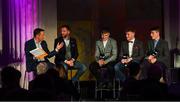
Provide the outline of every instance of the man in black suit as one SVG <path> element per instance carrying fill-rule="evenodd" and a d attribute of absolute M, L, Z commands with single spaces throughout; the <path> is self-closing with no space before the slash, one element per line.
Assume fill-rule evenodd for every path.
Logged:
<path fill-rule="evenodd" d="M 85 71 L 87 69 L 86 66 L 78 61 L 77 62 L 78 54 L 78 50 L 77 46 L 76 39 L 75 39 L 71 37 L 70 38 L 70 33 L 71 31 L 69 26 L 68 25 L 65 25 L 61 26 L 61 37 L 60 37 L 56 39 L 55 40 L 54 49 L 55 47 L 58 43 L 62 43 L 63 42 L 65 46 L 61 47 L 63 48 L 59 50 L 57 55 L 55 57 L 55 64 L 57 65 L 62 64 L 64 67 L 67 73 L 68 68 L 78 68 L 78 72 L 76 74 L 72 79 L 73 81 L 77 81 L 79 78 Z"/>
<path fill-rule="evenodd" d="M 169 59 L 168 61 L 169 55 L 169 51 L 168 42 L 160 38 L 160 29 L 159 27 L 155 27 L 150 29 L 151 33 L 151 35 L 150 33 L 152 39 L 148 41 L 147 46 L 146 52 L 146 56 L 145 60 L 143 64 L 144 68 L 143 69 L 143 75 L 144 73 L 143 77 L 146 78 L 147 68 L 152 64 L 160 64 L 162 67 L 163 74 L 165 75 L 165 69 L 163 68 L 169 67 Z"/>
<path fill-rule="evenodd" d="M 44 39 L 45 35 L 44 30 L 40 28 L 36 28 L 34 31 L 34 38 L 31 39 L 25 42 L 25 49 L 26 63 L 26 67 L 28 72 L 33 71 L 36 73 L 36 69 L 37 71 L 36 66 L 41 62 L 45 62 L 49 64 L 50 63 L 48 59 L 47 58 L 53 57 L 56 53 L 57 55 L 58 50 L 62 48 L 63 44 L 64 43 L 59 44 L 61 43 L 56 44 L 56 49 L 54 51 L 50 52 L 47 45 L 46 41 Z M 39 59 L 41 58 L 37 58 L 30 53 L 30 51 L 35 49 L 38 48 L 39 48 L 44 50 L 48 55 L 43 58 Z"/>
<path fill-rule="evenodd" d="M 127 40 L 122 42 L 121 45 L 119 60 L 119 62 L 114 66 L 115 72 L 115 76 L 117 80 L 125 81 L 126 78 L 123 72 L 125 68 L 129 63 L 129 62 L 134 61 L 140 63 L 144 55 L 143 47 L 143 43 L 140 41 L 136 39 L 135 38 L 135 30 L 132 28 L 127 28 L 125 32 L 126 34 L 126 38 Z"/>

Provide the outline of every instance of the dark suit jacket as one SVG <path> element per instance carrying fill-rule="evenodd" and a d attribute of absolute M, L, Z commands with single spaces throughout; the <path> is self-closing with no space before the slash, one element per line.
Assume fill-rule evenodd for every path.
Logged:
<path fill-rule="evenodd" d="M 64 44 L 64 46 L 60 49 L 58 53 L 55 57 L 55 62 L 56 66 L 58 64 L 61 64 L 59 63 L 68 59 L 65 59 L 66 49 L 65 43 L 63 38 L 62 37 L 58 37 L 60 38 L 55 39 L 54 48 L 55 48 L 57 44 L 63 42 Z M 76 39 L 75 39 L 71 37 L 70 38 L 70 42 L 71 56 L 73 58 L 76 60 L 78 57 L 78 50 L 77 46 Z"/>
<path fill-rule="evenodd" d="M 38 60 L 34 58 L 32 54 L 30 52 L 31 50 L 36 49 L 36 45 L 34 41 L 34 39 L 30 39 L 30 40 L 25 42 L 25 49 L 26 61 L 26 65 L 27 71 L 35 71 L 36 69 L 37 63 L 38 65 Z M 57 52 L 55 50 L 51 52 L 49 51 L 46 41 L 42 41 L 41 43 L 42 49 L 49 55 L 45 57 L 45 61 L 49 62 L 49 60 L 47 58 L 53 57 L 56 53 L 57 55 Z"/>
<path fill-rule="evenodd" d="M 168 67 L 169 65 L 169 59 L 168 61 L 169 57 L 169 51 L 168 42 L 164 40 L 160 39 L 157 44 L 155 49 L 158 53 L 157 56 L 157 60 L 163 63 Z M 154 50 L 154 42 L 155 41 L 151 40 L 149 41 L 148 41 L 147 45 L 147 49 L 146 53 L 150 52 Z"/>
<path fill-rule="evenodd" d="M 144 56 L 143 43 L 140 41 L 135 39 L 134 43 L 133 48 L 132 56 L 130 56 L 134 59 L 133 60 L 137 61 L 141 61 Z M 122 57 L 124 55 L 129 55 L 128 42 L 129 41 L 124 41 L 121 43 L 120 56 L 120 61 Z"/>

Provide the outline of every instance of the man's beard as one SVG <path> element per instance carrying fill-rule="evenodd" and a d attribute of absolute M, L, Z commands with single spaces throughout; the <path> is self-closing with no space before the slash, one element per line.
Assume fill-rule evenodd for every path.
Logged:
<path fill-rule="evenodd" d="M 68 35 L 65 35 L 61 37 L 66 38 L 67 38 Z"/>

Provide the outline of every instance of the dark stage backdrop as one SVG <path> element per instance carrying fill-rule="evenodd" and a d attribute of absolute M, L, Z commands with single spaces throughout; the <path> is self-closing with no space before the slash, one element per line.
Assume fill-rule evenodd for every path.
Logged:
<path fill-rule="evenodd" d="M 111 36 L 118 41 L 118 46 L 120 49 L 120 42 L 125 39 L 125 35 L 124 32 L 125 28 L 130 26 L 135 28 L 137 30 L 136 33 L 136 38 L 142 40 L 146 44 L 147 39 L 151 38 L 150 37 L 149 29 L 154 26 L 160 26 L 162 30 L 162 35 L 161 35 L 164 39 L 163 28 L 163 0 L 57 0 L 57 21 L 58 27 L 62 25 L 63 24 L 69 24 L 72 29 L 72 36 L 76 38 L 78 42 L 78 44 L 80 55 L 78 59 L 82 62 L 86 64 L 88 66 L 94 59 L 95 42 L 98 38 L 99 40 L 100 35 L 99 33 L 101 29 L 105 27 L 108 28 L 111 32 Z"/>

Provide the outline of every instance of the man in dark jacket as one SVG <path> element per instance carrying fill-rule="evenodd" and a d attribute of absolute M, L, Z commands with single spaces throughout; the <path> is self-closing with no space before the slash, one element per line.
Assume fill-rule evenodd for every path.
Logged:
<path fill-rule="evenodd" d="M 144 55 L 143 47 L 143 43 L 140 41 L 136 39 L 135 38 L 135 30 L 132 28 L 127 28 L 125 32 L 126 34 L 126 38 L 127 40 L 122 42 L 121 45 L 119 60 L 119 62 L 114 66 L 115 72 L 115 76 L 117 80 L 125 81 L 126 77 L 124 73 L 123 72 L 123 71 L 125 68 L 129 63 L 129 62 L 133 62 L 132 61 L 140 63 Z"/>
<path fill-rule="evenodd" d="M 34 31 L 34 38 L 31 39 L 25 42 L 25 47 L 26 63 L 26 67 L 28 72 L 33 71 L 36 73 L 37 68 L 36 70 L 36 68 L 39 63 L 42 62 L 50 63 L 48 59 L 47 58 L 53 57 L 56 53 L 57 55 L 58 50 L 62 48 L 63 44 L 64 43 L 59 44 L 61 43 L 56 44 L 56 49 L 51 52 L 49 51 L 46 41 L 44 39 L 45 34 L 43 29 L 39 28 L 36 28 Z M 38 48 L 39 48 L 44 50 L 47 54 L 48 55 L 42 58 L 38 58 L 36 57 L 32 54 L 29 52 L 35 49 Z"/>
<path fill-rule="evenodd" d="M 58 43 L 64 43 L 64 46 L 59 50 L 57 55 L 55 57 L 55 64 L 57 65 L 62 64 L 64 67 L 67 73 L 68 68 L 78 68 L 78 72 L 76 74 L 72 79 L 73 81 L 77 81 L 81 75 L 85 72 L 86 68 L 86 66 L 78 61 L 77 62 L 78 54 L 78 50 L 76 40 L 75 38 L 70 37 L 70 33 L 71 31 L 69 26 L 67 25 L 65 25 L 61 26 L 61 37 L 59 37 L 56 39 L 55 40 L 54 49 Z"/>
<path fill-rule="evenodd" d="M 151 36 L 151 40 L 148 41 L 147 45 L 146 54 L 145 61 L 143 63 L 143 70 L 142 75 L 143 73 L 143 78 L 146 78 L 147 76 L 147 71 L 149 67 L 152 64 L 156 64 L 154 63 L 161 65 L 162 70 L 161 68 L 162 72 L 163 70 L 163 77 L 165 78 L 166 72 L 165 70 L 168 66 L 169 68 L 169 59 L 168 61 L 169 55 L 169 51 L 168 42 L 162 39 L 161 40 L 160 33 L 160 29 L 159 27 L 155 27 L 150 29 L 151 33 L 150 36 Z M 165 80 L 167 79 L 163 79 Z"/>

